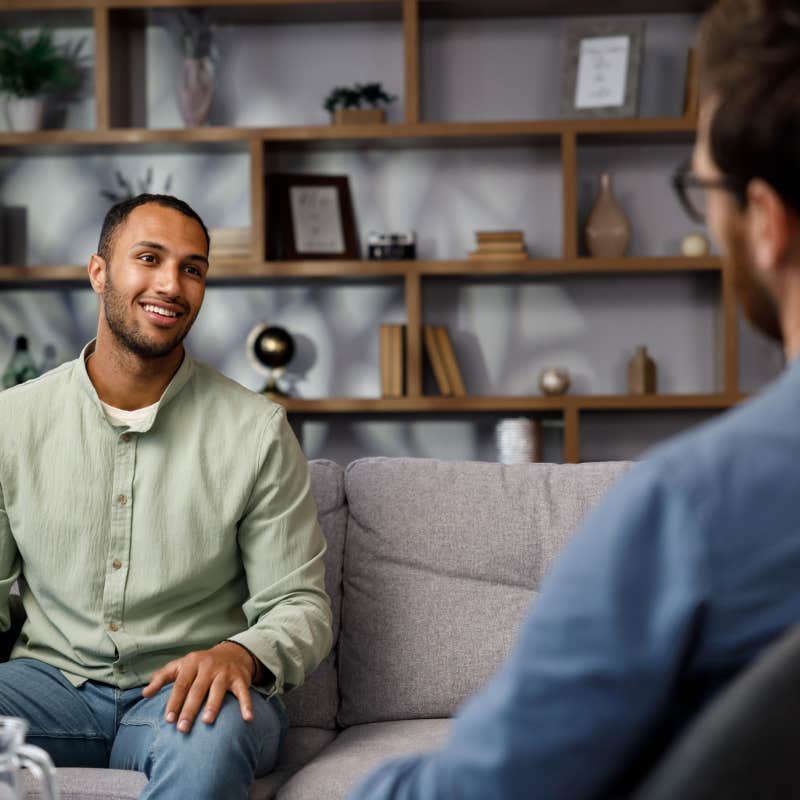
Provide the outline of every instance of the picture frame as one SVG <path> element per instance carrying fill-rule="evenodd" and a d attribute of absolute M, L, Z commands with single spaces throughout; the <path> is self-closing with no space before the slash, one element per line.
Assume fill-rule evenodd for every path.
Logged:
<path fill-rule="evenodd" d="M 567 24 L 565 35 L 565 59 L 561 109 L 563 118 L 601 118 L 636 117 L 638 110 L 639 78 L 641 69 L 645 27 L 644 20 L 624 20 L 607 19 L 599 20 L 573 21 Z"/>
<path fill-rule="evenodd" d="M 267 179 L 268 224 L 267 237 L 269 257 L 284 260 L 350 260 L 359 258 L 359 245 L 348 175 L 268 174 Z"/>

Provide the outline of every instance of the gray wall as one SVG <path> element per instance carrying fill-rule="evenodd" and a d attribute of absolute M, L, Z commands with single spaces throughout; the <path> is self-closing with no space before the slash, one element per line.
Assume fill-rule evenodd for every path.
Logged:
<path fill-rule="evenodd" d="M 624 367 L 635 345 L 646 344 L 659 364 L 659 390 L 666 392 L 711 392 L 719 389 L 719 278 L 699 275 L 592 276 L 514 281 L 428 280 L 424 293 L 426 320 L 449 326 L 469 391 L 475 394 L 536 394 L 536 376 L 543 367 L 559 363 L 571 371 L 575 393 L 624 392 Z M 421 258 L 462 258 L 473 246 L 475 229 L 514 228 L 524 229 L 531 256 L 559 256 L 561 243 L 560 155 L 555 145 L 433 148 L 283 148 L 274 154 L 275 169 L 349 175 L 361 239 L 371 230 L 416 229 Z M 13 221 L 5 244 L 29 264 L 85 263 L 95 244 L 106 203 L 99 190 L 112 187 L 115 168 L 139 178 L 152 166 L 157 191 L 171 175 L 172 191 L 192 203 L 211 226 L 249 225 L 248 156 L 244 149 L 161 146 L 144 151 L 120 148 L 44 154 L 0 154 L 0 203 L 22 211 L 5 216 Z M 289 328 L 299 344 L 290 379 L 295 393 L 303 397 L 379 395 L 378 325 L 403 321 L 403 290 L 399 281 L 285 284 L 276 287 L 212 288 L 189 342 L 193 353 L 254 390 L 264 383 L 247 361 L 243 343 L 252 326 L 265 320 Z M 400 23 L 229 27 L 220 30 L 222 55 L 211 123 L 230 125 L 327 124 L 321 101 L 334 84 L 377 79 L 401 99 L 390 111 L 390 121 L 402 120 L 403 65 Z M 558 116 L 563 19 L 430 21 L 422 24 L 422 113 L 430 121 L 548 118 Z M 617 196 L 633 222 L 633 255 L 677 254 L 682 236 L 695 229 L 683 215 L 669 188 L 669 176 L 690 146 L 658 143 L 635 145 L 594 142 L 579 149 L 579 204 L 582 218 L 592 205 L 599 171 L 613 172 Z M 493 416 L 309 420 L 299 427 L 307 454 L 345 461 L 371 454 L 493 459 Z M 57 343 L 60 359 L 73 358 L 94 330 L 97 304 L 89 291 L 9 291 L 0 294 L 0 365 L 8 359 L 15 334 L 27 332 L 37 355 L 48 340 Z M 696 20 L 679 14 L 648 18 L 641 98 L 642 115 L 677 115 L 681 108 L 686 49 Z M 583 430 L 584 459 L 631 457 L 662 437 L 703 419 L 703 413 L 589 414 Z M 134 90 L 136 123 L 152 127 L 180 127 L 172 79 L 179 63 L 162 29 L 150 25 L 141 36 Z M 758 389 L 781 368 L 780 351 L 743 326 L 741 383 L 744 390 Z M 93 127 L 92 98 L 84 96 L 67 109 L 66 120 L 70 127 Z M 85 19 L 74 15 L 58 35 L 66 40 L 90 35 Z M 559 427 L 545 429 L 545 458 L 561 459 Z"/>

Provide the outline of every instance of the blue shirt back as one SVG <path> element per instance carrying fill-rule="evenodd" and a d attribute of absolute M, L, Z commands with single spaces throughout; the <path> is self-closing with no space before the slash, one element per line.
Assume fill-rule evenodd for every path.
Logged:
<path fill-rule="evenodd" d="M 502 669 L 458 714 L 446 745 L 437 753 L 395 761 L 375 771 L 351 795 L 351 800 L 406 800 L 516 798 L 575 800 L 621 793 L 634 786 L 684 724 L 735 674 L 800 618 L 800 527 L 796 507 L 800 499 L 800 361 L 796 361 L 768 390 L 748 403 L 656 449 L 617 484 L 567 545 L 547 579 L 521 630 L 517 644 Z"/>

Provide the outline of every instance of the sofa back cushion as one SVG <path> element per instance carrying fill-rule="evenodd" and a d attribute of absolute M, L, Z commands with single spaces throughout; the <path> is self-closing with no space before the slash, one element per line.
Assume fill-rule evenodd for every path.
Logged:
<path fill-rule="evenodd" d="M 572 465 L 531 464 L 510 466 L 486 463 L 371 458 L 353 462 L 345 472 L 349 518 L 344 560 L 342 623 L 339 645 L 340 724 L 345 726 L 388 720 L 450 716 L 469 695 L 475 692 L 506 657 L 527 609 L 553 559 L 586 513 L 628 466 L 625 462 Z"/>
<path fill-rule="evenodd" d="M 312 494 L 318 507 L 320 525 L 328 546 L 325 557 L 326 573 L 326 588 L 332 603 L 333 650 L 304 684 L 285 696 L 290 725 L 332 729 L 336 728 L 336 716 L 338 704 L 338 683 L 336 665 L 336 647 L 340 629 L 341 607 L 342 562 L 348 510 L 344 490 L 344 472 L 341 466 L 331 461 L 323 460 L 311 460 L 309 464 Z"/>

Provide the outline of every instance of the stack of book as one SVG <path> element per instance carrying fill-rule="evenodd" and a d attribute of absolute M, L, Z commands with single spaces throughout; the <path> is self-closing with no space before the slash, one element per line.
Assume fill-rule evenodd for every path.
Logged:
<path fill-rule="evenodd" d="M 483 260 L 527 260 L 523 231 L 496 231 L 494 232 L 476 232 L 477 249 L 469 254 L 470 259 Z"/>
<path fill-rule="evenodd" d="M 249 260 L 251 256 L 251 232 L 249 227 L 220 227 L 209 229 L 210 243 L 209 262 L 220 260 Z"/>
<path fill-rule="evenodd" d="M 381 392 L 383 397 L 400 397 L 404 395 L 405 326 L 398 324 L 382 324 L 380 328 L 380 362 Z"/>
<path fill-rule="evenodd" d="M 441 395 L 465 396 L 466 392 L 461 374 L 454 352 L 451 340 L 445 326 L 437 326 L 426 324 L 423 328 L 423 336 L 425 348 Z"/>

